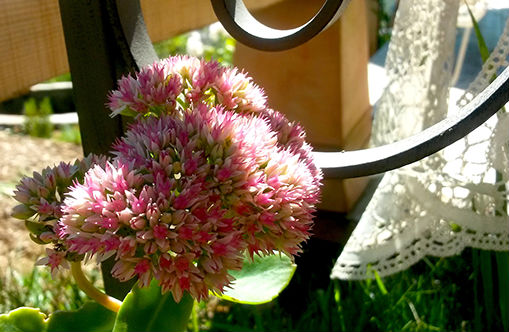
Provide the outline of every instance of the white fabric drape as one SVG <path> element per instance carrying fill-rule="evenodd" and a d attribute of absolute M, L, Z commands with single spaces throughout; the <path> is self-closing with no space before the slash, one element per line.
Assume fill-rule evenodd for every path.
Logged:
<path fill-rule="evenodd" d="M 427 255 L 448 256 L 460 253 L 466 246 L 491 250 L 509 250 L 509 222 L 507 204 L 509 189 L 509 114 L 503 109 L 469 135 L 440 152 L 413 164 L 385 174 L 332 271 L 331 277 L 342 279 L 362 279 L 372 276 L 371 271 L 376 270 L 382 277 L 405 269 Z M 479 74 L 458 102 L 459 107 L 449 107 L 448 97 L 459 4 L 457 0 L 407 0 L 400 1 L 385 66 L 389 82 L 378 104 L 373 125 L 372 143 L 379 146 L 414 134 L 443 119 L 448 113 L 455 112 L 485 88 L 499 69 L 506 66 L 509 49 L 509 22 L 495 49 Z"/>

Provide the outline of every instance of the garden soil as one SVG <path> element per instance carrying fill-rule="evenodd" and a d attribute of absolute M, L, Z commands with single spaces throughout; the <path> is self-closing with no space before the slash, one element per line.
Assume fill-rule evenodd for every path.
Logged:
<path fill-rule="evenodd" d="M 44 248 L 31 241 L 22 221 L 15 219 L 10 216 L 12 208 L 18 203 L 12 197 L 12 193 L 16 185 L 24 175 L 30 176 L 33 171 L 40 172 L 44 167 L 57 165 L 60 161 L 71 162 L 83 156 L 81 146 L 70 143 L 57 141 L 52 139 L 33 138 L 28 136 L 12 133 L 4 128 L 0 133 L 0 223 L 2 231 L 0 233 L 0 271 L 5 271 L 9 267 L 22 273 L 31 271 L 37 258 L 43 256 Z"/>

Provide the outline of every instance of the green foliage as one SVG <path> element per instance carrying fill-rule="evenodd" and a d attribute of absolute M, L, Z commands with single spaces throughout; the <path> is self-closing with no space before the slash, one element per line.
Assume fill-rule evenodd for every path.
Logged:
<path fill-rule="evenodd" d="M 240 304 L 221 302 L 222 310 L 217 312 L 211 324 L 210 331 L 460 331 L 483 330 L 488 326 L 497 331 L 503 331 L 501 316 L 503 312 L 502 306 L 493 312 L 492 323 L 487 322 L 486 310 L 483 300 L 477 301 L 483 314 L 479 320 L 480 328 L 476 330 L 474 316 L 474 279 L 476 274 L 471 261 L 472 249 L 466 249 L 462 255 L 449 258 L 427 258 L 408 269 L 393 276 L 362 281 L 345 281 L 333 280 L 326 289 L 302 290 L 302 312 L 297 314 L 288 311 L 280 297 L 270 303 L 255 307 Z M 483 294 L 483 289 L 479 288 L 476 293 Z M 492 301 L 500 301 L 496 295 Z"/>
<path fill-rule="evenodd" d="M 30 274 L 23 275 L 16 271 L 11 269 L 3 269 L 0 274 L 0 314 L 16 308 L 24 306 L 35 307 L 40 308 L 42 312 L 49 313 L 59 310 L 77 310 L 87 299 L 86 295 L 75 285 L 69 273 L 59 273 L 56 278 L 52 278 L 48 268 L 34 267 Z M 96 281 L 99 277 L 99 273 L 90 275 L 91 280 Z"/>
<path fill-rule="evenodd" d="M 509 252 L 498 252 L 473 249 L 472 252 L 474 291 L 474 302 L 473 325 L 474 329 L 481 329 L 501 331 L 509 331 Z"/>
<path fill-rule="evenodd" d="M 41 332 L 45 331 L 47 326 L 46 321 L 46 316 L 38 310 L 40 309 L 22 307 L 5 314 L 0 315 L 0 331 L 25 332 Z"/>
<path fill-rule="evenodd" d="M 489 57 L 490 53 L 483 36 L 480 30 L 478 23 L 473 14 L 469 6 L 467 1 L 464 1 L 465 4 L 472 22 L 478 44 L 482 62 L 484 63 Z"/>
<path fill-rule="evenodd" d="M 269 302 L 276 298 L 280 293 L 289 283 L 295 271 L 296 267 L 288 256 L 281 254 L 280 255 L 258 256 L 254 256 L 252 260 L 246 256 L 243 267 L 240 271 L 230 271 L 231 275 L 235 277 L 233 284 L 227 289 L 223 295 L 218 294 L 217 296 L 223 299 L 235 302 L 249 304 L 260 304 Z"/>
<path fill-rule="evenodd" d="M 492 296 L 486 299 L 480 260 L 480 250 L 466 249 L 461 255 L 449 258 L 427 258 L 407 270 L 392 276 L 363 281 L 345 281 L 333 280 L 326 289 L 301 289 L 299 295 L 303 302 L 296 305 L 302 307 L 302 312 L 297 314 L 288 311 L 280 297 L 268 303 L 255 306 L 224 301 L 217 302 L 215 298 L 195 304 L 189 323 L 187 319 L 193 306 L 191 298 L 184 298 L 176 309 L 170 295 L 164 299 L 156 285 L 141 290 L 135 289 L 127 298 L 117 323 L 116 330 L 127 330 L 131 319 L 140 319 L 147 326 L 153 317 L 164 317 L 161 321 L 178 314 L 175 310 L 185 310 L 185 319 L 179 322 L 179 329 L 196 332 L 200 330 L 221 331 L 463 331 L 489 330 L 507 331 L 509 254 L 505 252 L 489 252 L 491 262 Z M 46 313 L 58 310 L 76 310 L 86 302 L 86 297 L 77 290 L 69 278 L 59 278 L 52 280 L 46 269 L 36 268 L 32 274 L 24 277 L 17 275 L 17 281 L 0 279 L 0 311 L 5 312 L 23 305 L 39 307 Z M 111 324 L 111 317 L 94 314 L 95 323 Z M 71 323 L 69 316 L 61 319 L 61 327 L 66 322 Z M 147 330 L 142 326 L 134 325 L 135 330 Z M 30 311 L 32 321 L 38 312 Z M 0 325 L 0 331 L 8 330 L 4 325 Z M 487 301 L 493 301 L 487 307 Z M 5 317 L 0 319 L 5 324 Z"/>
<path fill-rule="evenodd" d="M 211 60 L 213 59 L 218 61 L 226 65 L 233 65 L 233 54 L 235 49 L 236 41 L 232 37 L 226 36 L 222 36 L 220 40 L 216 44 L 212 45 L 205 45 L 204 49 L 204 53 L 203 57 L 207 60 Z"/>
<path fill-rule="evenodd" d="M 50 79 L 45 82 L 46 83 L 63 82 L 71 81 L 71 75 L 70 73 L 66 73 L 61 75 Z"/>
<path fill-rule="evenodd" d="M 154 48 L 159 58 L 165 58 L 169 56 L 169 55 L 186 54 L 186 46 L 189 35 L 188 33 L 184 33 L 186 34 L 179 35 L 169 39 L 153 44 Z"/>
<path fill-rule="evenodd" d="M 390 9 L 392 1 L 384 0 L 377 0 L 378 2 L 377 18 L 378 18 L 377 42 L 378 48 L 379 48 L 386 43 L 390 41 L 391 36 L 392 32 L 392 25 L 393 15 L 394 9 Z"/>
<path fill-rule="evenodd" d="M 54 128 L 49 118 L 53 112 L 49 96 L 44 98 L 39 104 L 34 97 L 27 100 L 24 104 L 24 112 L 25 118 L 24 129 L 25 133 L 31 136 L 36 137 L 42 137 L 47 138 L 51 137 Z"/>
<path fill-rule="evenodd" d="M 71 143 L 78 145 L 81 145 L 81 136 L 80 132 L 79 125 L 75 124 L 76 125 L 63 125 L 60 130 L 56 131 L 54 137 L 58 140 Z"/>
<path fill-rule="evenodd" d="M 118 313 L 113 330 L 114 332 L 135 331 L 185 331 L 187 327 L 189 318 L 193 307 L 193 300 L 189 294 L 185 294 L 178 304 L 175 302 L 170 292 L 163 295 L 157 281 L 153 280 L 149 287 L 143 288 L 139 288 L 136 284 L 123 302 Z"/>
<path fill-rule="evenodd" d="M 499 301 L 498 305 L 500 309 L 501 319 L 504 331 L 509 331 L 509 252 L 495 252 L 496 265 L 498 281 L 498 287 Z"/>
<path fill-rule="evenodd" d="M 94 302 L 88 301 L 82 307 L 75 311 L 58 311 L 50 315 L 47 326 L 47 332 L 63 332 L 67 331 L 84 332 L 96 332 L 111 331 L 115 322 L 116 314 L 113 312 Z"/>
<path fill-rule="evenodd" d="M 37 308 L 32 308 L 24 307 L 13 310 L 9 313 L 0 315 L 0 331 L 27 332 L 63 332 L 67 331 L 86 332 L 96 332 L 111 331 L 114 321 L 116 315 L 95 302 L 87 302 L 79 309 L 75 311 L 58 311 L 48 317 Z"/>

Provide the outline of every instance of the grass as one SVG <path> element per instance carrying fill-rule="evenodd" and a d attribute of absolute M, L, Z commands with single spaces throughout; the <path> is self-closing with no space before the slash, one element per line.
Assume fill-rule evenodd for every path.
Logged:
<path fill-rule="evenodd" d="M 211 323 L 210 331 L 446 331 L 468 331 L 486 330 L 508 331 L 502 316 L 507 316 L 507 298 L 509 294 L 503 294 L 507 289 L 509 279 L 500 279 L 500 286 L 495 286 L 498 278 L 490 279 L 485 283 L 475 282 L 481 277 L 481 271 L 472 264 L 472 255 L 480 255 L 492 257 L 502 256 L 507 257 L 507 253 L 496 253 L 470 249 L 466 249 L 462 255 L 450 258 L 427 258 L 407 270 L 389 277 L 363 281 L 331 281 L 327 288 L 321 289 L 302 290 L 302 300 L 300 304 L 305 310 L 296 314 L 288 311 L 278 300 L 264 306 L 252 307 L 235 304 L 222 303 L 226 308 L 216 314 Z M 486 293 L 488 284 L 492 287 L 491 295 Z M 506 266 L 499 270 L 503 274 L 507 273 Z"/>
<path fill-rule="evenodd" d="M 69 125 L 64 125 L 59 128 L 58 128 L 53 132 L 52 137 L 54 139 L 65 142 L 73 143 L 77 145 L 81 145 L 81 136 L 79 126 L 78 124 L 73 124 Z"/>
<path fill-rule="evenodd" d="M 21 306 L 38 307 L 43 312 L 48 314 L 57 310 L 74 310 L 79 308 L 87 299 L 86 295 L 73 283 L 69 274 L 64 273 L 53 280 L 48 268 L 35 267 L 32 272 L 26 275 L 22 275 L 13 269 L 6 269 L 0 276 L 0 312 L 3 313 Z"/>
<path fill-rule="evenodd" d="M 76 285 L 69 270 L 64 270 L 56 274 L 54 279 L 51 274 L 49 268 L 39 266 L 35 266 L 29 274 L 21 274 L 17 271 L 9 267 L 0 271 L 0 313 L 4 313 L 16 308 L 24 306 L 40 308 L 42 312 L 48 314 L 60 310 L 75 310 L 81 307 L 89 298 Z M 101 287 L 102 286 L 100 271 L 84 267 L 91 282 Z"/>

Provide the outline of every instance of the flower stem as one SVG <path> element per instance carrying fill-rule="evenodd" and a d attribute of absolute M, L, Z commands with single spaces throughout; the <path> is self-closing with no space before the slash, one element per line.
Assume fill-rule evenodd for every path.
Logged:
<path fill-rule="evenodd" d="M 74 278 L 79 288 L 87 295 L 106 308 L 114 312 L 118 312 L 122 302 L 114 298 L 107 295 L 96 288 L 87 278 L 84 274 L 81 267 L 81 262 L 71 262 L 71 271 Z"/>

